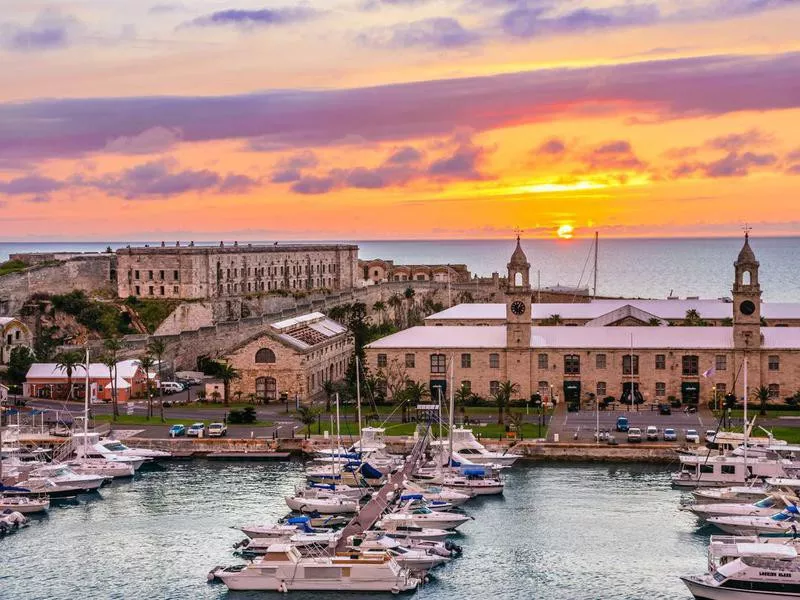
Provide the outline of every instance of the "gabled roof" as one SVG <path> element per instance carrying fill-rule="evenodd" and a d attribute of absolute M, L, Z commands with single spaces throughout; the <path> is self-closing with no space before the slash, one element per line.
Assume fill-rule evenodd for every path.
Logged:
<path fill-rule="evenodd" d="M 665 326 L 668 324 L 655 315 L 632 305 L 627 304 L 589 321 L 585 325 L 588 327 L 600 327 L 607 326 L 627 318 L 633 318 L 647 325 L 651 319 L 658 319 L 661 325 Z"/>
<path fill-rule="evenodd" d="M 33 363 L 26 374 L 26 379 L 65 379 L 67 375 L 63 368 L 59 368 L 57 363 Z M 129 380 L 134 377 L 140 365 L 138 360 L 125 360 L 117 363 L 117 378 Z M 89 375 L 90 379 L 111 379 L 110 369 L 104 364 L 100 363 L 90 363 L 89 368 Z M 76 381 L 86 376 L 83 366 L 74 368 L 72 377 Z"/>

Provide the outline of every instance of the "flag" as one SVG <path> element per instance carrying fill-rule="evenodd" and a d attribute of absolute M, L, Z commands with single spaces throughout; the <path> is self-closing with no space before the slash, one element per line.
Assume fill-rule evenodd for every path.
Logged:
<path fill-rule="evenodd" d="M 713 367 L 703 372 L 703 374 L 702 374 L 704 378 L 708 378 L 714 376 L 716 373 L 716 369 L 717 368 Z"/>

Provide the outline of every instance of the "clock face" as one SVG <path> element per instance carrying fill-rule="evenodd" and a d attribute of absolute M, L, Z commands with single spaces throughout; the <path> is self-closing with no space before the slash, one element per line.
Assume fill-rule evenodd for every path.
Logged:
<path fill-rule="evenodd" d="M 521 301 L 514 301 L 511 305 L 511 311 L 516 315 L 521 315 L 525 313 L 526 308 L 525 304 Z"/>
<path fill-rule="evenodd" d="M 744 300 L 740 305 L 740 312 L 744 315 L 748 316 L 753 314 L 756 309 L 755 304 L 749 300 Z"/>

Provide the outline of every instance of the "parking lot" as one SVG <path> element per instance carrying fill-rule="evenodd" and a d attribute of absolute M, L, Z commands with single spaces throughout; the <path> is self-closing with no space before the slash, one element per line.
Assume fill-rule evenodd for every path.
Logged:
<path fill-rule="evenodd" d="M 680 409 L 673 409 L 671 415 L 662 415 L 656 410 L 651 410 L 649 406 L 639 406 L 639 410 L 626 407 L 622 409 L 599 411 L 599 426 L 601 431 L 606 430 L 611 431 L 617 441 L 621 443 L 626 443 L 626 434 L 614 431 L 618 417 L 623 416 L 628 418 L 629 426 L 641 428 L 643 437 L 647 426 L 655 426 L 659 432 L 659 440 L 663 440 L 663 430 L 667 428 L 674 428 L 677 434 L 679 443 L 685 443 L 685 434 L 687 429 L 695 429 L 703 437 L 706 429 L 716 429 L 716 423 L 708 415 L 704 416 L 699 413 L 686 413 Z M 578 412 L 567 412 L 559 428 L 561 440 L 593 441 L 597 424 L 598 413 L 592 410 L 582 410 Z"/>

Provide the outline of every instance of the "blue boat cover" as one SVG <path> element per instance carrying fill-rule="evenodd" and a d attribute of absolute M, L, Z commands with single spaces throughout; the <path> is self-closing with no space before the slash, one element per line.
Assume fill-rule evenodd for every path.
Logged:
<path fill-rule="evenodd" d="M 287 520 L 287 524 L 294 525 L 302 524 L 304 523 L 308 523 L 309 521 L 309 517 L 305 516 L 298 516 L 296 517 L 291 517 Z"/>
<path fill-rule="evenodd" d="M 376 469 L 367 463 L 364 463 L 361 468 L 361 473 L 366 477 L 372 479 L 377 479 L 382 477 L 384 475 L 380 471 Z"/>
<path fill-rule="evenodd" d="M 311 483 L 310 486 L 311 488 L 324 489 L 331 490 L 335 490 L 335 485 L 331 484 L 327 484 Z"/>
<path fill-rule="evenodd" d="M 486 471 L 482 468 L 464 468 L 462 471 L 463 475 L 468 476 L 486 476 Z"/>
<path fill-rule="evenodd" d="M 401 495 L 400 499 L 401 501 L 410 500 L 420 500 L 424 497 L 422 496 L 424 495 L 416 493 L 418 494 L 407 494 Z"/>
<path fill-rule="evenodd" d="M 0 492 L 11 492 L 24 493 L 28 493 L 32 490 L 26 488 L 13 486 L 5 486 L 0 483 Z"/>

